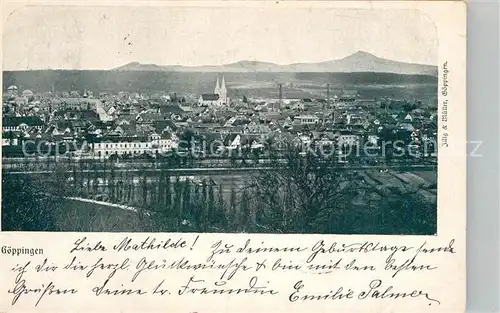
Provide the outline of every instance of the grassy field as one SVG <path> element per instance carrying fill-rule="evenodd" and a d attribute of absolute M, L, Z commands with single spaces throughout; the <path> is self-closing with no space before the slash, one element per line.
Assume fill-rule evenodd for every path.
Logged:
<path fill-rule="evenodd" d="M 59 210 L 60 213 L 56 215 L 56 230 L 61 231 L 92 232 L 137 232 L 148 231 L 149 221 L 138 213 L 104 205 L 67 199 L 64 204 Z"/>

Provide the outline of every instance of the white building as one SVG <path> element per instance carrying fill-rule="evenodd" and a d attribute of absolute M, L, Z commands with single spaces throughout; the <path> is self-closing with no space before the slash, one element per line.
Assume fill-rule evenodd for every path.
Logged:
<path fill-rule="evenodd" d="M 297 111 L 304 111 L 305 108 L 304 103 L 299 101 L 300 102 L 296 102 L 291 105 L 291 109 Z"/>
<path fill-rule="evenodd" d="M 298 137 L 301 143 L 305 145 L 309 145 L 311 142 L 311 138 L 309 136 L 302 134 L 301 133 Z"/>
<path fill-rule="evenodd" d="M 367 142 L 368 142 L 372 145 L 377 145 L 378 143 L 379 137 L 376 135 L 368 135 L 367 138 Z"/>
<path fill-rule="evenodd" d="M 94 143 L 92 145 L 93 154 L 98 157 L 104 158 L 113 155 L 123 155 L 127 154 L 132 155 L 140 155 L 146 153 L 162 153 L 170 151 L 178 147 L 178 139 L 174 134 L 165 133 L 161 135 L 153 134 L 148 138 L 137 138 L 131 137 L 113 141 Z"/>
<path fill-rule="evenodd" d="M 338 147 L 347 146 L 354 146 L 359 144 L 360 140 L 360 136 L 349 131 L 341 131 L 338 137 L 337 142 Z"/>
<path fill-rule="evenodd" d="M 306 124 L 316 124 L 319 122 L 319 118 L 317 116 L 313 115 L 302 115 L 294 117 L 294 121 L 295 123 L 303 125 Z"/>
<path fill-rule="evenodd" d="M 18 131 L 25 130 L 29 128 L 33 128 L 39 130 L 43 128 L 44 124 L 42 120 L 38 117 L 32 116 L 23 116 L 17 117 L 7 116 L 2 119 L 2 132 L 13 131 Z"/>
<path fill-rule="evenodd" d="M 2 137 L 2 146 L 17 146 L 19 143 L 19 138 L 18 140 L 17 136 L 12 136 L 12 132 L 11 135 L 3 134 Z"/>
<path fill-rule="evenodd" d="M 217 94 L 201 94 L 198 101 L 198 106 L 204 107 L 213 106 L 220 106 L 221 104 L 220 96 Z"/>
<path fill-rule="evenodd" d="M 6 94 L 10 97 L 17 97 L 18 95 L 18 90 L 17 86 L 12 85 L 7 88 L 7 90 Z"/>

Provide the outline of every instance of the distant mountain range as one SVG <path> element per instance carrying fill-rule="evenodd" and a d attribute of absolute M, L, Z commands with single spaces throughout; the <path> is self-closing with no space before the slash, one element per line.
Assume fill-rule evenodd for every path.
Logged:
<path fill-rule="evenodd" d="M 363 51 L 359 51 L 344 58 L 321 62 L 313 63 L 297 63 L 285 65 L 280 65 L 268 62 L 252 61 L 241 61 L 234 63 L 219 65 L 193 66 L 171 65 L 142 64 L 138 62 L 132 62 L 114 69 L 116 71 L 154 71 L 177 72 L 273 72 L 295 72 L 300 73 L 311 72 L 350 73 L 363 72 L 388 73 L 414 75 L 428 75 L 437 76 L 438 72 L 437 66 L 402 62 L 381 58 L 369 53 Z"/>

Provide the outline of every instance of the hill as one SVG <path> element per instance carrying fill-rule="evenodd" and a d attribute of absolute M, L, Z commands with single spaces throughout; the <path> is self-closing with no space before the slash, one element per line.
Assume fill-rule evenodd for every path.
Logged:
<path fill-rule="evenodd" d="M 246 60 L 228 64 L 220 65 L 191 66 L 143 64 L 136 62 L 132 62 L 114 69 L 116 71 L 155 71 L 178 72 L 218 72 L 222 73 L 237 72 L 269 72 L 278 73 L 295 72 L 293 73 L 308 72 L 339 73 L 356 73 L 363 72 L 386 73 L 413 75 L 428 75 L 437 76 L 438 71 L 437 66 L 402 62 L 381 58 L 369 53 L 363 51 L 359 51 L 344 58 L 321 62 L 313 63 L 297 63 L 285 65 L 279 65 L 274 63 L 257 61 L 252 61 Z"/>
<path fill-rule="evenodd" d="M 244 95 L 254 97 L 278 97 L 278 84 L 283 84 L 285 98 L 321 96 L 326 97 L 326 84 L 330 84 L 333 93 L 337 89 L 356 89 L 363 97 L 379 97 L 383 95 L 398 97 L 435 98 L 437 94 L 437 77 L 426 75 L 406 75 L 386 73 L 328 73 L 318 72 L 300 73 L 284 72 L 280 73 L 272 72 L 230 72 L 224 74 L 230 97 L 240 97 Z M 53 86 L 56 91 L 65 91 L 76 90 L 82 92 L 86 90 L 97 92 L 115 92 L 119 91 L 138 92 L 163 92 L 198 95 L 204 93 L 213 91 L 217 74 L 212 72 L 192 72 L 138 71 L 100 71 L 90 70 L 86 71 L 70 70 L 39 70 L 35 71 L 3 71 L 3 91 L 11 85 L 16 85 L 20 90 L 29 89 L 36 93 L 50 91 Z"/>

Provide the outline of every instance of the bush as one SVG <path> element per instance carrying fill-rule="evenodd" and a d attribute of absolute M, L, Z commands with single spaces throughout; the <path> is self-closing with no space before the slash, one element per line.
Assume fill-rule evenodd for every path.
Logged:
<path fill-rule="evenodd" d="M 25 179 L 13 180 L 4 178 L 2 181 L 2 231 L 51 231 L 56 230 L 56 219 L 57 209 L 60 204 L 60 201 L 44 193 L 40 189 L 40 185 L 31 179 Z"/>

